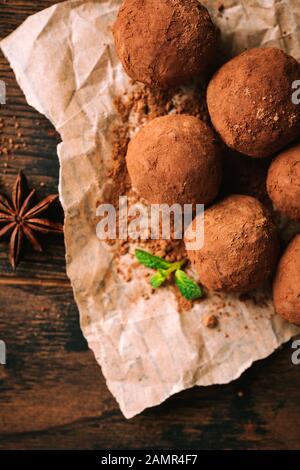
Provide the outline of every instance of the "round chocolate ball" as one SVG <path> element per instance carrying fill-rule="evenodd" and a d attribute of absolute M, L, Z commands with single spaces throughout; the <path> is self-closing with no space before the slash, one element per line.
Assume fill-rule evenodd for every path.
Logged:
<path fill-rule="evenodd" d="M 217 42 L 217 31 L 206 8 L 196 0 L 125 0 L 120 10 L 113 28 L 116 50 L 126 72 L 133 79 L 144 83 L 150 86 L 156 86 L 160 87 L 178 85 L 206 72 L 215 59 Z"/>
<path fill-rule="evenodd" d="M 297 235 L 288 246 L 279 263 L 273 286 L 273 293 L 275 311 L 288 321 L 295 324 L 300 325 L 300 235 Z"/>
<path fill-rule="evenodd" d="M 129 143 L 126 161 L 133 188 L 150 203 L 165 204 L 192 204 L 196 203 L 209 204 L 216 196 L 219 190 L 221 180 L 222 168 L 220 150 L 213 132 L 207 124 L 193 116 L 183 115 L 170 115 L 157 118 L 149 122 Z"/>
<path fill-rule="evenodd" d="M 268 278 L 275 268 L 279 249 L 279 244 L 276 229 L 265 207 L 254 197 L 239 195 L 231 195 L 204 212 L 204 245 L 198 249 L 191 248 L 190 242 L 194 242 L 197 227 L 196 218 L 187 230 L 185 236 L 185 242 L 189 258 L 192 262 L 202 284 L 209 289 L 230 291 L 245 292 L 257 288 Z"/>
<path fill-rule="evenodd" d="M 267 157 L 277 152 L 296 138 L 300 131 L 300 106 L 293 103 L 292 96 L 294 91 L 292 87 L 293 82 L 300 79 L 300 64 L 293 58 L 278 48 L 257 48 L 245 52 L 225 64 L 213 77 L 208 87 L 207 96 L 208 108 L 213 125 L 224 141 L 228 146 L 244 154 L 254 157 Z"/>
<path fill-rule="evenodd" d="M 291 219 L 296 221 L 300 221 L 300 145 L 296 145 L 278 155 L 273 161 L 269 169 L 267 179 L 267 190 L 270 198 L 279 212 Z"/>

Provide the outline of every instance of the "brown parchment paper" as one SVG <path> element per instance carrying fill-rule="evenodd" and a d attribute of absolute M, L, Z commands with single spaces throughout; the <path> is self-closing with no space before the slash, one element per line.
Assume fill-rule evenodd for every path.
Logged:
<path fill-rule="evenodd" d="M 172 394 L 195 385 L 223 384 L 234 380 L 255 361 L 264 358 L 297 333 L 300 329 L 288 324 L 275 314 L 270 296 L 266 298 L 267 291 L 256 293 L 256 300 L 241 301 L 237 295 L 213 294 L 187 312 L 180 314 L 173 293 L 167 289 L 160 289 L 147 300 L 141 296 L 150 289 L 139 269 L 128 284 L 118 276 L 115 264 L 113 248 L 109 248 L 97 239 L 94 222 L 97 204 L 102 187 L 107 181 L 106 173 L 111 163 L 111 139 L 109 128 L 116 118 L 113 99 L 129 87 L 129 82 L 122 69 L 115 52 L 110 28 L 122 0 L 97 0 L 93 1 L 73 0 L 53 6 L 29 18 L 14 32 L 1 42 L 1 47 L 9 61 L 29 104 L 49 118 L 61 135 L 62 142 L 58 147 L 60 166 L 59 192 L 65 213 L 65 235 L 67 255 L 67 268 L 79 309 L 82 330 L 101 367 L 109 388 L 117 400 L 125 417 L 130 418 L 146 408 L 159 404 Z M 300 4 L 298 0 L 232 0 L 223 2 L 205 1 L 221 30 L 225 54 L 234 55 L 247 47 L 273 45 L 283 48 L 300 60 Z M 220 331 L 207 329 L 202 322 L 203 315 L 215 312 L 222 313 Z M 218 10 L 222 2 L 224 8 L 221 15 Z"/>

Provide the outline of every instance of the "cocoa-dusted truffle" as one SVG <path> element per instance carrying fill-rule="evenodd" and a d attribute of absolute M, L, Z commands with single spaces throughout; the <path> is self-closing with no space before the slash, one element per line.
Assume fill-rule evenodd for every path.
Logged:
<path fill-rule="evenodd" d="M 273 296 L 275 309 L 277 313 L 290 322 L 295 324 L 300 325 L 300 235 L 297 235 L 288 246 L 279 263 L 273 286 Z"/>
<path fill-rule="evenodd" d="M 126 159 L 128 171 L 133 187 L 140 195 L 151 203 L 164 204 L 187 204 L 198 203 L 209 204 L 217 195 L 221 180 L 221 158 L 218 144 L 212 131 L 207 124 L 193 116 L 183 115 L 170 115 L 151 120 L 129 143 Z"/>
<path fill-rule="evenodd" d="M 189 242 L 194 241 L 196 218 L 187 230 L 185 236 L 185 241 L 188 255 L 193 264 L 202 284 L 210 289 L 219 290 L 245 292 L 256 288 L 262 284 L 273 271 L 276 265 L 279 247 L 276 229 L 265 208 L 258 200 L 249 196 L 231 195 L 204 212 L 204 246 L 199 249 L 189 249 Z"/>
<path fill-rule="evenodd" d="M 278 155 L 272 163 L 269 169 L 267 180 L 267 188 L 269 196 L 279 212 L 293 220 L 300 221 L 300 145 L 296 145 Z"/>
<path fill-rule="evenodd" d="M 120 10 L 113 29 L 117 53 L 128 75 L 133 79 L 144 83 L 150 86 L 171 86 L 181 84 L 200 74 L 204 73 L 215 59 L 217 38 L 217 32 L 205 7 L 195 0 L 125 0 Z"/>
<path fill-rule="evenodd" d="M 277 48 L 259 48 L 247 51 L 228 62 L 215 74 L 209 85 L 207 93 L 207 99 L 209 111 L 213 125 L 228 146 L 240 152 L 253 157 L 264 157 L 269 156 L 277 152 L 297 137 L 300 131 L 300 106 L 292 103 L 292 83 L 300 78 L 300 65 L 295 59 Z"/>

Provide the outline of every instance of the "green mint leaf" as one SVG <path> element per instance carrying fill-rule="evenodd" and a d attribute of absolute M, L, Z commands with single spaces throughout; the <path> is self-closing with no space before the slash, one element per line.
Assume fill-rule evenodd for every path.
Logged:
<path fill-rule="evenodd" d="M 187 300 L 194 300 L 202 297 L 203 296 L 203 292 L 200 286 L 194 280 L 187 276 L 185 272 L 181 270 L 177 270 L 175 273 L 175 282 L 181 293 Z"/>
<path fill-rule="evenodd" d="M 140 249 L 136 249 L 135 251 L 135 255 L 140 264 L 152 269 L 167 269 L 171 267 L 172 263 L 167 262 L 165 259 L 159 257 L 147 252 Z"/>
<path fill-rule="evenodd" d="M 151 277 L 150 282 L 151 286 L 155 289 L 159 288 L 166 280 L 167 278 L 167 274 L 162 271 L 164 270 L 161 270 L 159 271 Z"/>

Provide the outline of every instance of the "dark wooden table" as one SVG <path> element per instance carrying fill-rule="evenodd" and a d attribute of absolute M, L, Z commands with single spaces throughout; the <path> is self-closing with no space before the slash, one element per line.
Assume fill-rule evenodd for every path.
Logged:
<path fill-rule="evenodd" d="M 299 386 L 300 368 L 291 364 L 291 343 L 267 359 L 256 364 L 231 385 L 192 389 L 173 397 L 162 405 L 126 422 L 115 401 L 108 391 L 100 370 L 80 331 L 78 312 L 65 271 L 65 256 L 63 240 L 49 239 L 43 256 L 27 250 L 25 259 L 14 274 L 8 265 L 7 245 L 0 243 L 0 340 L 5 340 L 7 347 L 7 366 L 0 365 L 0 449 L 94 449 L 115 448 L 222 449 L 300 449 L 300 393 Z M 7 83 L 7 104 L 0 107 L 0 116 L 4 123 L 0 137 L 27 144 L 8 154 L 0 154 L 0 192 L 8 192 L 19 169 L 24 169 L 31 185 L 37 187 L 40 197 L 57 191 L 59 168 L 55 150 L 59 139 L 48 121 L 27 105 L 7 61 L 0 55 L 0 79 Z M 55 3 L 54 1 L 0 0 L 0 38 L 4 37 L 16 28 L 27 16 Z M 15 128 L 16 120 L 21 125 Z"/>

